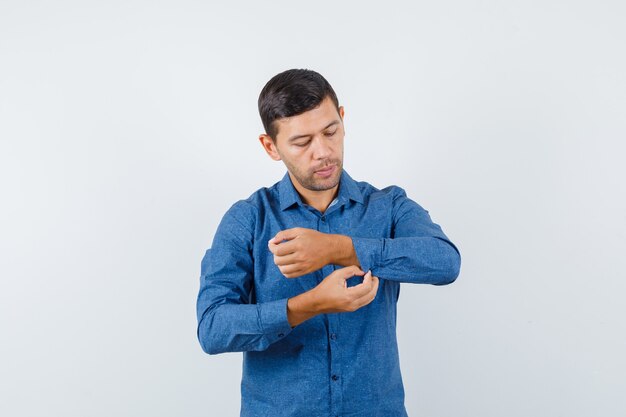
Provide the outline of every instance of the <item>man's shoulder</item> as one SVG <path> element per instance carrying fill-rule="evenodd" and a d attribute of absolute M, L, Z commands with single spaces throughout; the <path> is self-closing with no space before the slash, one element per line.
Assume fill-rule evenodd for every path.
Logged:
<path fill-rule="evenodd" d="M 379 188 L 365 181 L 355 181 L 355 183 L 361 192 L 365 200 L 371 202 L 381 199 L 388 199 L 392 201 L 400 197 L 406 197 L 406 193 L 404 189 L 397 185 L 389 185 L 383 188 Z"/>
<path fill-rule="evenodd" d="M 404 188 L 398 185 L 389 185 L 380 189 L 365 181 L 354 181 L 360 190 L 363 197 L 363 203 L 366 205 L 372 205 L 381 210 L 388 210 L 395 217 L 401 210 L 412 209 L 429 212 L 413 199 L 408 196 Z"/>
<path fill-rule="evenodd" d="M 270 204 L 274 204 L 278 199 L 278 189 L 280 182 L 280 180 L 272 185 L 267 187 L 262 187 L 258 189 L 252 193 L 246 198 L 238 201 L 233 204 L 236 205 L 241 205 L 255 208 L 257 211 L 261 210 L 265 207 Z"/>
<path fill-rule="evenodd" d="M 235 201 L 226 212 L 225 216 L 234 217 L 240 221 L 248 224 L 256 219 L 259 215 L 265 211 L 268 205 L 276 204 L 277 198 L 277 189 L 279 182 L 276 183 L 268 187 L 261 187 L 245 198 Z"/>
<path fill-rule="evenodd" d="M 364 204 L 376 212 L 380 211 L 389 213 L 391 218 L 395 219 L 407 212 L 423 214 L 428 214 L 428 211 L 416 201 L 408 196 L 404 188 L 397 185 L 389 185 L 380 189 L 366 182 L 362 181 L 357 184 L 361 190 Z"/>

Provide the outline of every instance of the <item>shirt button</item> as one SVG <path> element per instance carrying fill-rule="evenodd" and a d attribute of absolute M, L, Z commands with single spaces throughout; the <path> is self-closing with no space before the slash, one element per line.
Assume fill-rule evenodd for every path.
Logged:
<path fill-rule="evenodd" d="M 339 376 L 337 375 L 332 375 L 331 379 L 334 381 L 337 381 L 339 378 Z"/>
<path fill-rule="evenodd" d="M 332 340 L 336 340 L 337 339 L 337 335 L 335 333 L 331 333 L 330 336 L 330 337 Z"/>
<path fill-rule="evenodd" d="M 324 222 L 325 222 L 326 218 L 325 216 L 321 216 L 321 221 Z"/>
<path fill-rule="evenodd" d="M 280 333 L 279 332 L 278 337 L 281 337 L 281 339 L 284 335 L 284 333 Z"/>

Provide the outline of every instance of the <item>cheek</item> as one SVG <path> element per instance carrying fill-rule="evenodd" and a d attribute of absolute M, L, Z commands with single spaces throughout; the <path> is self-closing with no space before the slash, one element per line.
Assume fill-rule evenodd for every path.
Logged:
<path fill-rule="evenodd" d="M 286 158 L 282 158 L 286 165 L 287 165 L 298 171 L 306 171 L 306 161 L 307 157 L 304 151 L 294 152 L 289 154 Z"/>

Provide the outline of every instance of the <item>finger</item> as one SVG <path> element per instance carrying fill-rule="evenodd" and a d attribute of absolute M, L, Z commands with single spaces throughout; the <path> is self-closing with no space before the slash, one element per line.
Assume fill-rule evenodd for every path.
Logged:
<path fill-rule="evenodd" d="M 367 270 L 369 271 L 364 275 L 363 283 L 368 283 L 366 284 L 371 285 L 373 274 L 372 276 L 371 270 Z"/>
<path fill-rule="evenodd" d="M 341 268 L 334 271 L 338 275 L 343 278 L 346 279 L 350 278 L 356 275 L 361 276 L 362 276 L 366 273 L 359 268 L 360 267 L 354 266 L 350 266 L 342 268 Z"/>
<path fill-rule="evenodd" d="M 295 253 L 297 249 L 297 243 L 292 241 L 286 241 L 288 242 L 281 243 L 277 245 L 275 245 L 273 253 L 278 256 L 283 256 Z"/>
<path fill-rule="evenodd" d="M 279 269 L 282 274 L 288 278 L 292 278 L 295 277 L 300 276 L 301 268 L 297 265 L 289 265 L 285 266 L 280 266 Z"/>
<path fill-rule="evenodd" d="M 277 249 L 279 245 L 272 243 L 272 240 L 268 241 L 268 247 L 271 253 L 274 254 L 275 254 Z"/>
<path fill-rule="evenodd" d="M 284 243 L 274 244 L 271 239 L 268 243 L 268 248 L 273 255 L 283 256 L 295 252 L 296 245 L 288 241 Z"/>
<path fill-rule="evenodd" d="M 270 239 L 270 242 L 277 244 L 279 244 L 285 240 L 291 240 L 295 238 L 298 234 L 300 228 L 293 228 L 289 229 L 286 229 L 278 232 L 274 237 L 275 238 Z"/>
<path fill-rule="evenodd" d="M 372 278 L 371 271 L 366 272 L 368 273 L 361 273 L 356 275 L 364 275 L 363 281 L 359 284 L 348 288 L 352 288 L 364 285 L 368 288 L 371 284 Z"/>
<path fill-rule="evenodd" d="M 354 303 L 358 308 L 362 307 L 370 303 L 375 299 L 378 289 L 379 285 L 379 281 L 378 277 L 372 276 L 372 282 L 371 289 L 364 295 L 355 300 Z"/>
<path fill-rule="evenodd" d="M 374 284 L 374 280 L 371 275 L 371 272 L 368 272 L 362 283 L 348 288 L 346 289 L 351 298 L 355 300 L 360 298 L 368 294 L 371 290 Z"/>
<path fill-rule="evenodd" d="M 364 281 L 361 285 L 360 283 L 359 286 L 363 286 L 363 291 L 356 299 L 357 301 L 361 301 L 365 300 L 369 297 L 373 297 L 376 293 L 379 285 L 379 278 L 370 274 L 370 277 L 366 283 L 364 279 Z M 356 287 L 350 287 L 355 288 Z"/>
<path fill-rule="evenodd" d="M 290 254 L 282 256 L 277 255 L 275 254 L 273 260 L 274 258 L 274 263 L 278 266 L 284 266 L 293 264 L 297 263 L 298 257 L 298 255 L 294 253 L 295 254 Z"/>

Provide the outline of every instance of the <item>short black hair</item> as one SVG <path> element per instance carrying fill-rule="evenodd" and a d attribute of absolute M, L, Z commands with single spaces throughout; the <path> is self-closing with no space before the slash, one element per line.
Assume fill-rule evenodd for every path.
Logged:
<path fill-rule="evenodd" d="M 337 97 L 332 87 L 324 77 L 315 71 L 306 69 L 291 69 L 280 73 L 271 78 L 262 89 L 258 101 L 258 108 L 266 134 L 275 142 L 278 129 L 274 121 L 281 118 L 294 116 L 316 108 L 327 97 L 331 98 L 338 110 L 339 106 Z"/>

